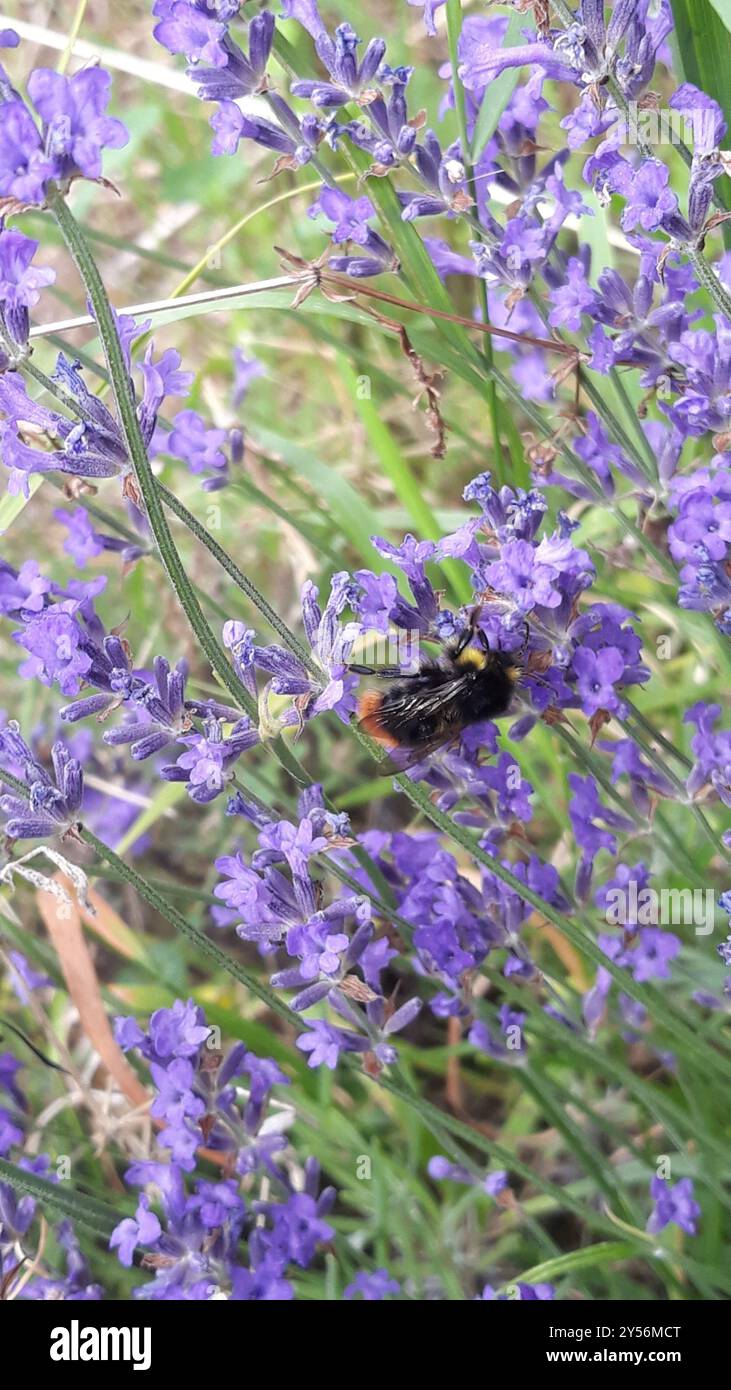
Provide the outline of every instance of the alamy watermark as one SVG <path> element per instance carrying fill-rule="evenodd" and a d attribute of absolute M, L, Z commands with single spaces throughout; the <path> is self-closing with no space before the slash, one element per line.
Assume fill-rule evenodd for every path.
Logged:
<path fill-rule="evenodd" d="M 713 932 L 716 912 L 716 895 L 713 889 L 657 889 L 649 887 L 638 887 L 638 883 L 632 879 L 623 887 L 609 888 L 606 895 L 605 917 L 608 924 L 614 926 L 633 927 L 680 926 L 693 927 L 696 935 L 707 936 Z"/>
<path fill-rule="evenodd" d="M 52 1361 L 131 1362 L 133 1370 L 148 1370 L 151 1365 L 151 1327 L 130 1327 L 82 1326 L 78 1319 L 72 1319 L 69 1326 L 57 1326 L 51 1330 L 49 1354 Z"/>
<path fill-rule="evenodd" d="M 418 674 L 421 665 L 420 650 L 420 629 L 400 629 L 393 633 L 383 634 L 372 630 L 358 643 L 357 664 L 373 667 L 376 671 L 382 668 L 398 669 L 402 675 Z"/>
<path fill-rule="evenodd" d="M 617 126 L 620 145 L 636 146 L 643 143 L 651 146 L 674 145 L 683 145 L 701 150 L 713 149 L 717 138 L 716 120 L 713 110 L 697 108 L 678 110 L 630 101 Z"/>

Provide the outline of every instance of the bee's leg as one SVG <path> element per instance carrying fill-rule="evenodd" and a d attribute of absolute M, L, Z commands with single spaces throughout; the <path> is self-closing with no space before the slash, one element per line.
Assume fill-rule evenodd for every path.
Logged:
<path fill-rule="evenodd" d="M 353 663 L 348 664 L 348 670 L 353 673 L 363 675 L 372 676 L 384 679 L 411 679 L 421 674 L 421 672 L 417 672 L 405 670 L 397 666 L 376 668 L 369 666 Z"/>
<path fill-rule="evenodd" d="M 472 632 L 477 633 L 481 631 L 479 627 L 479 621 L 485 604 L 479 603 L 472 608 L 469 617 L 469 625 Z"/>
<path fill-rule="evenodd" d="M 485 633 L 479 626 L 479 621 L 483 608 L 481 603 L 472 608 L 468 617 L 468 623 L 454 650 L 454 656 L 459 656 L 473 640 L 478 639 L 485 650 L 490 650 Z"/>

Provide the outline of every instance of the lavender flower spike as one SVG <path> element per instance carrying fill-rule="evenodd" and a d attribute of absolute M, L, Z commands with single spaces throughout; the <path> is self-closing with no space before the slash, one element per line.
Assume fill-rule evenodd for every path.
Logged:
<path fill-rule="evenodd" d="M 55 743 L 51 751 L 55 781 L 38 762 L 21 736 L 16 722 L 12 720 L 0 735 L 0 750 L 24 765 L 24 778 L 28 791 L 27 801 L 15 794 L 0 795 L 0 809 L 8 818 L 5 825 L 5 833 L 11 839 L 47 838 L 66 833 L 77 824 L 83 797 L 83 775 L 80 763 L 62 742 Z"/>

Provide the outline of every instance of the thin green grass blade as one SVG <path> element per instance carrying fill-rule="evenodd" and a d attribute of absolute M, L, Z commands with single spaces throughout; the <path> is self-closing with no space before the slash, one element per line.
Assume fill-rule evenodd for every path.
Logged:
<path fill-rule="evenodd" d="M 0 1181 L 7 1183 L 17 1191 L 35 1198 L 44 1209 L 59 1219 L 71 1219 L 106 1241 L 127 1210 L 127 1203 L 123 1210 L 118 1211 L 95 1198 L 71 1189 L 65 1184 L 52 1182 L 0 1158 Z"/>

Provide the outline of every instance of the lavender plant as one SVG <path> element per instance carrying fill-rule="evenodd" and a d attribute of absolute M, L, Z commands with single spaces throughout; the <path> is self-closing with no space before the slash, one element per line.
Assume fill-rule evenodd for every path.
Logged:
<path fill-rule="evenodd" d="M 670 0 L 486 5 L 402 4 L 388 35 L 372 34 L 371 16 L 305 0 L 284 0 L 282 15 L 218 0 L 162 0 L 124 16 L 164 74 L 187 60 L 185 92 L 127 90 L 113 102 L 110 73 L 65 51 L 59 66 L 24 71 L 23 47 L 9 30 L 0 82 L 0 451 L 8 476 L 0 586 L 8 696 L 0 734 L 5 839 L 0 928 L 10 1018 L 29 1054 L 0 1058 L 0 1283 L 6 1298 L 203 1300 L 725 1298 L 731 1286 L 723 1258 L 727 1208 L 728 1075 L 731 732 L 724 724 L 731 627 L 731 277 L 724 92 L 699 89 L 681 63 Z M 459 719 L 446 739 L 415 738 L 391 760 L 362 677 L 373 653 L 393 672 L 480 649 L 514 673 L 506 717 Z M 110 960 L 39 928 L 49 890 L 62 912 L 102 935 Z M 100 1008 L 75 989 L 67 951 L 82 953 Z M 66 1164 L 71 1106 L 83 1116 L 85 1143 Z M 112 1111 L 101 1105 L 96 1053 L 114 1075 Z M 53 323 L 61 294 L 80 317 Z M 49 1248 L 39 1236 L 41 1213 L 56 1225 Z M 246 209 L 232 225 L 231 191 Z"/>

